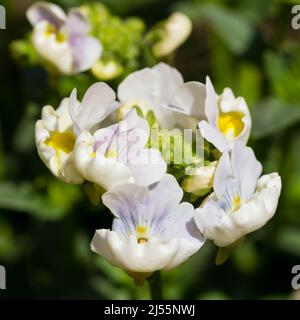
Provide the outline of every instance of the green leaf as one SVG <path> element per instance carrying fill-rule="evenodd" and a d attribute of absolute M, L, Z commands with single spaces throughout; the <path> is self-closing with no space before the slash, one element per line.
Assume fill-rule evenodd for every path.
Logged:
<path fill-rule="evenodd" d="M 254 245 L 251 241 L 245 241 L 242 246 L 239 247 L 234 253 L 232 257 L 234 262 L 236 265 L 237 269 L 241 272 L 245 274 L 254 273 L 258 266 L 259 262 L 259 257 Z"/>
<path fill-rule="evenodd" d="M 238 80 L 237 87 L 237 95 L 244 97 L 249 107 L 249 108 L 258 101 L 261 95 L 261 82 L 262 82 L 260 70 L 255 64 L 246 63 L 242 63 L 239 69 L 239 74 L 237 80 Z M 256 84 L 255 86 L 252 84 Z"/>
<path fill-rule="evenodd" d="M 102 194 L 106 191 L 105 190 L 99 186 L 95 184 L 90 182 L 86 182 L 83 186 L 84 189 L 91 203 L 95 206 L 96 206 L 100 203 Z"/>
<path fill-rule="evenodd" d="M 236 248 L 244 241 L 245 237 L 242 237 L 230 245 L 226 247 L 221 247 L 219 248 L 216 256 L 215 263 L 217 266 L 221 265 L 227 261 L 227 260 Z"/>
<path fill-rule="evenodd" d="M 300 99 L 300 81 L 299 77 L 300 59 L 300 49 L 299 45 L 294 45 L 290 42 L 286 41 L 284 44 L 284 49 L 281 55 L 275 52 L 267 51 L 264 55 L 264 62 L 267 74 L 269 79 L 270 79 L 272 91 L 276 96 L 285 101 L 294 103 L 298 103 Z"/>
<path fill-rule="evenodd" d="M 46 220 L 56 220 L 61 218 L 67 214 L 75 201 L 79 198 L 79 191 L 76 186 L 64 184 L 55 180 L 53 182 L 49 183 L 46 195 L 34 189 L 30 183 L 15 184 L 10 182 L 4 182 L 0 184 L 0 208 L 21 212 L 25 212 Z"/>
<path fill-rule="evenodd" d="M 276 246 L 282 250 L 298 257 L 300 257 L 300 236 L 299 229 L 294 227 L 286 227 L 282 229 L 281 229 L 275 241 Z"/>
<path fill-rule="evenodd" d="M 252 116 L 253 120 L 252 137 L 257 139 L 279 132 L 279 131 L 289 127 L 296 123 L 300 121 L 300 106 L 282 102 L 274 98 L 269 98 L 256 105 L 252 110 Z"/>
<path fill-rule="evenodd" d="M 215 32 L 223 41 L 227 46 L 233 53 L 240 54 L 244 52 L 248 47 L 253 37 L 254 33 L 252 28 L 248 21 L 232 11 L 220 6 L 213 4 L 209 4 L 195 3 L 191 4 L 183 2 L 178 7 L 178 9 L 186 14 L 195 21 L 204 20 Z"/>

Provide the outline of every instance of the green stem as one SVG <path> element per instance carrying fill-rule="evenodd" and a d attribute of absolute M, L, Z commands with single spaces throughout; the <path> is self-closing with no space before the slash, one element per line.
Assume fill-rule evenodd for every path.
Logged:
<path fill-rule="evenodd" d="M 161 272 L 157 271 L 152 276 L 148 278 L 149 287 L 151 295 L 151 299 L 154 300 L 161 300 L 163 299 L 162 290 L 162 286 L 160 273 Z"/>

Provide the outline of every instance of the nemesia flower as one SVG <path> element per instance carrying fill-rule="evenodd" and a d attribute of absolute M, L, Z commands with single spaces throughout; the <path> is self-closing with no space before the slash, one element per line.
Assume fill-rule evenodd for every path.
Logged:
<path fill-rule="evenodd" d="M 281 189 L 281 179 L 277 172 L 261 176 L 262 166 L 256 159 L 253 151 L 250 147 L 245 147 L 240 143 L 235 144 L 231 153 L 225 152 L 221 157 L 217 168 L 215 174 L 213 186 L 214 191 L 195 212 L 195 221 L 201 232 L 209 239 L 213 240 L 216 245 L 222 247 L 230 245 L 245 235 L 262 227 L 272 218 L 276 210 Z"/>
<path fill-rule="evenodd" d="M 197 228 L 193 219 L 194 209 L 192 205 L 186 202 L 180 203 L 183 193 L 175 178 L 170 175 L 166 175 L 160 182 L 147 188 L 133 184 L 124 184 L 116 187 L 102 196 L 103 203 L 111 210 L 115 217 L 113 221 L 112 230 L 103 229 L 97 230 L 91 243 L 91 249 L 108 260 L 113 265 L 121 268 L 138 282 L 142 282 L 154 272 L 158 270 L 169 270 L 184 262 L 201 248 L 205 240 Z"/>
<path fill-rule="evenodd" d="M 71 10 L 67 16 L 61 8 L 55 4 L 44 2 L 36 2 L 26 12 L 27 17 L 33 28 L 32 40 L 35 48 L 41 57 L 51 64 L 59 71 L 64 74 L 71 74 L 83 72 L 91 68 L 99 59 L 102 51 L 102 47 L 99 41 L 95 38 L 88 35 L 90 27 L 86 20 L 79 12 Z"/>
<path fill-rule="evenodd" d="M 75 146 L 72 158 L 79 173 L 88 181 L 95 183 L 107 190 L 118 184 L 129 182 L 135 183 L 141 185 L 149 185 L 160 180 L 166 172 L 166 165 L 161 156 L 159 150 L 144 148 L 148 140 L 150 130 L 147 121 L 138 116 L 136 110 L 132 109 L 120 123 L 112 125 L 108 127 L 97 130 L 93 135 L 86 131 L 82 132 L 78 138 Z"/>
<path fill-rule="evenodd" d="M 208 76 L 206 79 L 206 91 L 205 110 L 207 121 L 205 120 L 200 121 L 198 125 L 203 137 L 214 145 L 218 149 L 222 152 L 229 150 L 233 147 L 234 143 L 238 141 L 245 145 L 247 144 L 251 129 L 251 117 L 245 100 L 241 97 L 235 98 L 231 89 L 226 88 L 220 96 L 217 96 Z"/>
<path fill-rule="evenodd" d="M 118 98 L 122 103 L 119 112 L 119 118 L 123 118 L 133 106 L 138 106 L 146 115 L 149 110 L 153 111 L 158 122 L 162 128 L 172 129 L 173 128 L 196 128 L 197 122 L 205 117 L 204 111 L 205 91 L 205 86 L 198 82 L 188 82 L 184 83 L 182 76 L 177 70 L 164 63 L 160 63 L 152 68 L 146 68 L 132 73 L 118 86 Z M 190 116 L 193 109 L 193 117 Z"/>
<path fill-rule="evenodd" d="M 214 161 L 206 165 L 200 166 L 196 168 L 192 166 L 187 167 L 185 171 L 187 176 L 181 185 L 182 189 L 186 192 L 194 194 L 199 196 L 204 194 L 211 189 L 213 185 L 214 175 L 218 161 Z"/>
<path fill-rule="evenodd" d="M 83 182 L 83 178 L 74 167 L 70 157 L 73 151 L 77 136 L 84 130 L 90 130 L 96 123 L 100 123 L 115 106 L 115 92 L 103 83 L 96 83 L 88 89 L 81 103 L 79 103 L 76 97 L 76 90 L 73 91 L 70 98 L 63 99 L 59 107 L 55 110 L 50 106 L 45 106 L 42 110 L 42 118 L 36 122 L 35 134 L 37 149 L 40 156 L 43 161 L 53 174 L 62 180 L 69 183 L 79 183 Z"/>
<path fill-rule="evenodd" d="M 175 12 L 166 20 L 164 22 L 160 22 L 157 27 L 154 27 L 154 30 L 149 33 L 160 40 L 153 45 L 152 51 L 156 57 L 163 57 L 169 55 L 177 49 L 177 48 L 184 43 L 191 33 L 192 29 L 192 23 L 189 17 L 184 14 L 180 12 Z"/>

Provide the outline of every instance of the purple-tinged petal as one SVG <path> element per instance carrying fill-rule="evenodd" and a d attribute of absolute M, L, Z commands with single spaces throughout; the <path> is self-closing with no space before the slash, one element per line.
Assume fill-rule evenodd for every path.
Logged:
<path fill-rule="evenodd" d="M 71 35 L 69 39 L 69 45 L 71 46 L 74 58 L 74 72 L 78 73 L 86 71 L 92 68 L 96 63 L 99 59 L 102 53 L 102 46 L 98 39 L 89 36 L 77 34 L 75 35 Z"/>
<path fill-rule="evenodd" d="M 69 13 L 67 18 L 63 27 L 64 31 L 70 36 L 87 35 L 90 30 L 90 25 L 82 14 L 74 10 Z"/>
<path fill-rule="evenodd" d="M 241 196 L 243 200 L 248 200 L 251 198 L 255 191 L 258 179 L 262 172 L 262 167 L 261 163 L 257 160 L 253 151 L 250 147 L 245 147 L 240 143 L 236 143 L 233 148 L 231 157 L 232 169 L 235 177 L 239 180 L 241 187 Z"/>
<path fill-rule="evenodd" d="M 185 239 L 202 245 L 205 239 L 197 227 L 195 222 L 194 217 L 195 210 L 192 204 L 186 202 L 182 202 L 178 207 L 176 211 L 168 218 L 167 223 L 168 227 L 166 230 L 166 235 L 168 239 L 176 238 Z"/>
<path fill-rule="evenodd" d="M 234 177 L 232 169 L 230 157 L 228 152 L 224 152 L 220 159 L 217 167 L 215 173 L 213 185 L 214 191 L 218 198 L 220 199 L 224 198 L 227 192 L 228 187 L 227 183 L 228 183 L 234 179 Z"/>
<path fill-rule="evenodd" d="M 35 2 L 26 12 L 27 19 L 28 19 L 32 26 L 34 26 L 41 21 L 46 21 L 58 28 L 60 28 L 63 24 L 66 18 L 66 15 L 62 9 L 58 6 L 54 4 L 45 2 Z"/>

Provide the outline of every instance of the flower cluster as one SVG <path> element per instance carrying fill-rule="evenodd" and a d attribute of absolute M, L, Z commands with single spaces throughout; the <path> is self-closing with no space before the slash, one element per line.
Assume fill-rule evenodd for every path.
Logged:
<path fill-rule="evenodd" d="M 43 107 L 42 118 L 36 122 L 36 143 L 40 157 L 55 176 L 68 183 L 89 185 L 113 214 L 112 230 L 100 229 L 96 231 L 91 244 L 91 249 L 108 260 L 113 265 L 121 268 L 138 282 L 142 282 L 157 270 L 168 270 L 182 263 L 198 251 L 208 238 L 221 248 L 233 244 L 247 234 L 262 227 L 275 213 L 281 189 L 281 180 L 277 172 L 261 176 L 262 166 L 257 160 L 252 149 L 246 146 L 251 130 L 251 117 L 245 100 L 240 97 L 236 98 L 231 90 L 227 88 L 218 96 L 208 76 L 205 84 L 197 82 L 185 82 L 177 70 L 164 63 L 160 63 L 151 68 L 146 68 L 132 73 L 121 82 L 116 92 L 103 82 L 91 85 L 80 103 L 75 88 L 69 98 L 64 99 L 56 110 L 50 106 Z M 192 199 L 203 200 L 201 205 L 196 209 L 192 203 Z M 178 156 L 188 151 L 191 155 L 189 161 Z M 171 156 L 165 156 L 164 150 L 172 147 Z M 170 141 L 165 148 L 162 143 L 166 136 Z M 159 137 L 157 143 L 153 143 L 153 132 Z M 181 202 L 185 193 L 184 200 L 190 196 L 190 201 Z M 185 130 L 192 133 L 186 137 Z"/>
<path fill-rule="evenodd" d="M 29 64 L 42 64 L 52 76 L 68 76 L 90 71 L 89 76 L 90 83 L 96 80 L 109 81 L 123 77 L 140 66 L 156 63 L 171 56 L 179 46 L 183 44 L 189 36 L 192 30 L 192 23 L 186 15 L 176 12 L 168 18 L 147 30 L 143 20 L 135 17 L 124 19 L 114 15 L 101 3 L 88 3 L 72 8 L 66 14 L 58 5 L 38 0 L 26 12 L 27 18 L 33 28 L 27 39 L 14 41 L 11 46 L 13 55 L 22 63 L 27 60 Z"/>

